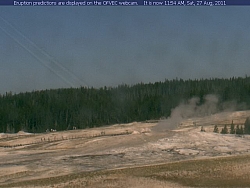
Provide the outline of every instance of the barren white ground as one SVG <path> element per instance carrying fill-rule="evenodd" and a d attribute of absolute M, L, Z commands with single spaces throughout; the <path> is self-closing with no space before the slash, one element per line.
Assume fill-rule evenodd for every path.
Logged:
<path fill-rule="evenodd" d="M 136 122 L 128 124 L 122 124 L 98 128 L 82 130 L 76 130 L 38 134 L 32 134 L 21 132 L 14 134 L 0 134 L 0 187 L 13 182 L 59 176 L 67 174 L 71 174 L 84 171 L 92 171 L 106 169 L 124 168 L 134 166 L 138 166 L 192 159 L 208 158 L 222 156 L 250 154 L 250 136 L 246 135 L 242 137 L 229 134 L 225 135 L 213 133 L 213 128 L 215 124 L 221 129 L 224 124 L 231 124 L 232 119 L 235 124 L 244 124 L 246 117 L 250 116 L 250 111 L 241 111 L 237 112 L 225 112 L 201 118 L 193 118 L 182 121 L 177 129 L 173 130 L 163 130 L 159 132 L 150 131 L 159 123 Z M 200 132 L 201 126 L 204 126 L 206 132 Z"/>

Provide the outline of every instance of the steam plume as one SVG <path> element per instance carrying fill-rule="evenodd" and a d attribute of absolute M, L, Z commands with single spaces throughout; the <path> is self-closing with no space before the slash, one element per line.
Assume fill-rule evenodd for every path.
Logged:
<path fill-rule="evenodd" d="M 207 116 L 218 112 L 222 110 L 223 111 L 234 111 L 236 108 L 241 107 L 239 108 L 244 107 L 244 104 L 242 104 L 238 105 L 235 101 L 229 102 L 224 103 L 221 105 L 222 109 L 219 109 L 219 103 L 218 105 L 219 99 L 217 95 L 215 95 L 209 94 L 204 97 L 205 102 L 202 104 L 200 104 L 200 99 L 197 97 L 192 98 L 185 103 L 182 103 L 171 111 L 171 114 L 169 118 L 165 120 L 159 122 L 159 124 L 153 128 L 153 131 L 157 131 L 170 130 L 177 128 L 180 122 L 187 118 L 200 117 Z"/>

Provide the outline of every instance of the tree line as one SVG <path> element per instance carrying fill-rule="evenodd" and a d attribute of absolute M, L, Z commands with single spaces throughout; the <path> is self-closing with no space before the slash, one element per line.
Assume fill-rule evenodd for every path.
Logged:
<path fill-rule="evenodd" d="M 236 125 L 235 127 L 235 123 L 234 125 L 233 120 L 230 126 L 230 131 L 227 126 L 228 125 L 223 125 L 225 126 L 221 129 L 220 133 L 223 134 L 238 134 L 236 135 L 250 134 L 250 117 L 248 117 L 245 122 L 243 127 L 243 125 Z M 215 125 L 214 128 L 213 132 L 218 133 L 219 133 L 219 129 L 217 125 Z"/>
<path fill-rule="evenodd" d="M 212 132 L 219 133 L 219 132 L 222 134 L 239 134 L 237 135 L 242 134 L 244 134 L 244 129 L 243 125 L 236 125 L 236 128 L 235 125 L 232 123 L 230 127 L 230 130 L 229 130 L 227 125 L 223 125 L 225 126 L 220 130 L 222 131 L 219 131 L 219 129 L 217 125 L 214 126 L 214 131 Z"/>
<path fill-rule="evenodd" d="M 77 127 L 79 129 L 89 128 L 120 123 L 127 123 L 135 121 L 143 121 L 151 119 L 158 119 L 162 117 L 168 117 L 171 113 L 171 109 L 175 108 L 181 102 L 186 101 L 193 97 L 199 97 L 201 105 L 204 101 L 204 97 L 208 94 L 215 94 L 219 96 L 219 110 L 223 103 L 229 101 L 234 101 L 238 103 L 244 103 L 247 110 L 250 106 L 250 77 L 243 77 L 223 79 L 218 78 L 187 80 L 180 79 L 166 80 L 161 82 L 149 83 L 140 83 L 133 85 L 122 84 L 116 87 L 104 87 L 98 88 L 88 87 L 44 90 L 15 94 L 8 92 L 0 96 L 0 132 L 17 132 L 21 130 L 32 132 L 45 132 L 46 129 L 67 130 Z"/>

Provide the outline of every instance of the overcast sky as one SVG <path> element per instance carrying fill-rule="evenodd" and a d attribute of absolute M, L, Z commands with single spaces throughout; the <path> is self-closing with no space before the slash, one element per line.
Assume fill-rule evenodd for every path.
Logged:
<path fill-rule="evenodd" d="M 116 86 L 123 83 L 130 84 L 141 82 L 145 83 L 177 78 L 189 79 L 201 78 L 242 76 L 249 75 L 250 69 L 250 14 L 249 7 L 112 7 L 7 7 L 1 6 L 0 12 L 0 94 L 9 91 L 16 93 L 44 89 L 89 86 L 97 87 L 104 86 Z"/>

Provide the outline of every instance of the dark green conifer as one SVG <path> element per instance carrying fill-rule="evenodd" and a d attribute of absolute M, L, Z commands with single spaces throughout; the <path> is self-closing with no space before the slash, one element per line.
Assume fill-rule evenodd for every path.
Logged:
<path fill-rule="evenodd" d="M 221 134 L 228 134 L 228 129 L 226 124 L 223 129 L 222 127 Z"/>
<path fill-rule="evenodd" d="M 250 117 L 248 117 L 245 122 L 244 126 L 244 130 L 245 134 L 250 134 Z"/>
<path fill-rule="evenodd" d="M 216 133 L 219 133 L 219 130 L 217 125 L 214 126 L 214 131 L 212 132 Z"/>
<path fill-rule="evenodd" d="M 230 134 L 235 134 L 235 126 L 233 122 L 233 119 L 231 125 L 230 130 Z"/>

